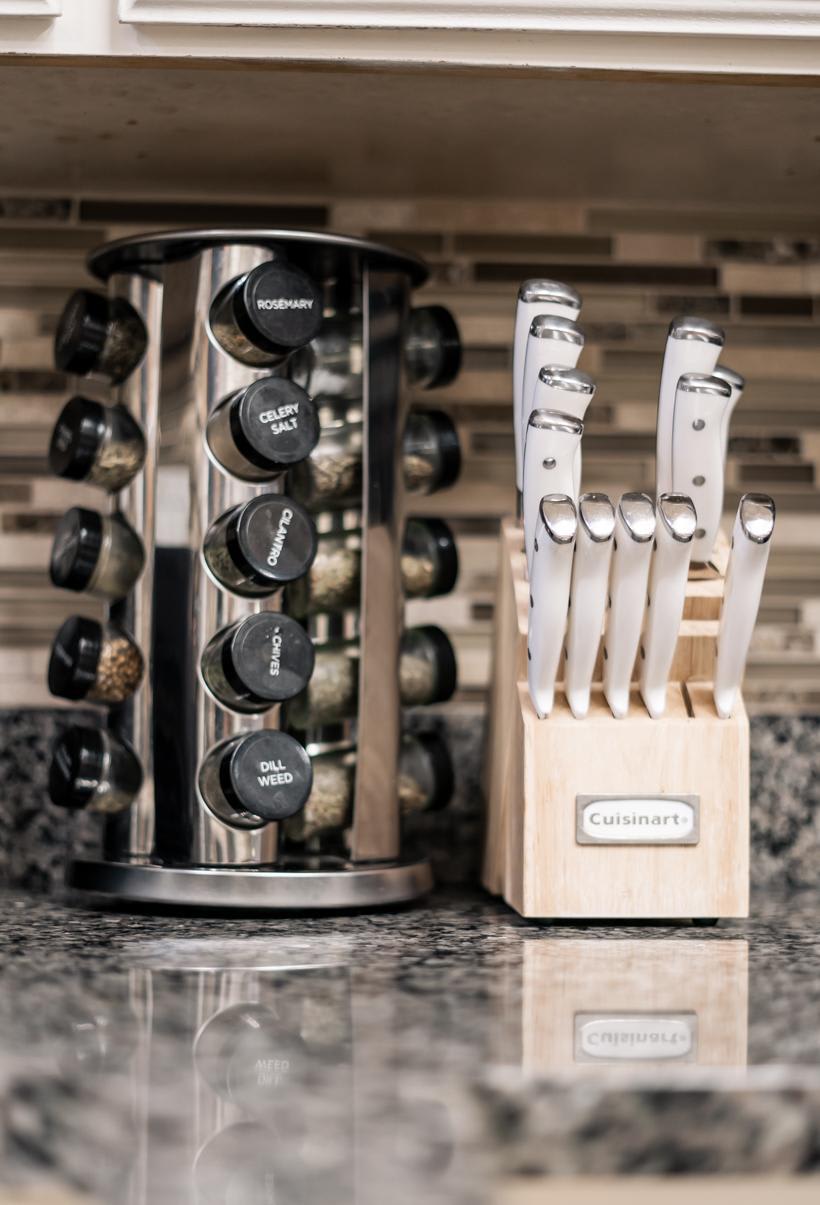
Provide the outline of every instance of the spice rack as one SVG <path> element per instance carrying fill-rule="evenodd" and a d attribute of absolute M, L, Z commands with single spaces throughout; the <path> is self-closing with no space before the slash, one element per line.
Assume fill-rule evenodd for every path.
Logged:
<path fill-rule="evenodd" d="M 107 296 L 83 293 L 69 303 L 57 335 L 57 358 L 68 371 L 107 379 L 106 405 L 89 397 L 68 404 L 52 440 L 51 465 L 63 475 L 92 480 L 108 491 L 109 511 L 70 513 L 59 524 L 52 555 L 52 579 L 66 588 L 95 589 L 109 602 L 109 622 L 94 648 L 72 629 L 52 651 L 51 674 L 54 693 L 107 705 L 103 729 L 71 729 L 58 746 L 51 770 L 54 801 L 106 812 L 100 857 L 72 859 L 67 882 L 75 888 L 157 903 L 278 909 L 370 906 L 412 899 L 432 885 L 427 859 L 402 847 L 401 815 L 445 803 L 452 789 L 452 766 L 440 738 L 402 736 L 402 705 L 439 701 L 456 687 L 450 642 L 438 629 L 403 632 L 403 598 L 447 592 L 459 567 L 452 535 L 442 522 L 406 519 L 405 491 L 444 488 L 458 473 L 458 444 L 448 419 L 436 411 L 409 416 L 408 383 L 424 389 L 446 382 L 459 370 L 460 346 L 453 320 L 436 306 L 410 310 L 410 293 L 427 275 L 421 261 L 360 240 L 294 231 L 181 231 L 122 240 L 91 254 L 90 269 L 107 286 Z M 132 659 L 130 681 L 100 681 L 116 650 Z"/>
<path fill-rule="evenodd" d="M 600 650 L 589 713 L 584 720 L 574 719 L 558 685 L 554 712 L 544 721 L 536 716 L 527 687 L 527 639 L 529 595 L 521 524 L 508 518 L 501 528 L 493 655 L 493 672 L 484 784 L 488 807 L 482 882 L 525 917 L 559 919 L 689 919 L 706 924 L 722 917 L 745 917 L 749 908 L 749 724 L 741 698 L 730 720 L 717 717 L 710 685 L 729 547 L 721 535 L 709 565 L 691 569 L 683 620 L 670 677 L 666 714 L 652 720 L 634 689 L 628 716 L 616 720 L 602 697 Z M 658 836 L 633 827 L 627 840 L 598 835 L 592 809 L 611 817 L 613 808 L 637 817 L 645 802 L 680 805 L 683 839 L 665 830 Z"/>

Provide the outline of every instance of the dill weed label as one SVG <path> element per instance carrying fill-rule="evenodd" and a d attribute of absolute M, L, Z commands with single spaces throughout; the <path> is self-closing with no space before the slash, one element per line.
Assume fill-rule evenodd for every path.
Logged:
<path fill-rule="evenodd" d="M 234 739 L 213 751 L 209 760 L 218 762 L 218 782 L 226 803 L 236 813 L 249 813 L 264 820 L 277 821 L 296 814 L 304 805 L 311 791 L 313 776 L 311 761 L 305 749 L 292 737 L 280 731 L 260 730 Z"/>

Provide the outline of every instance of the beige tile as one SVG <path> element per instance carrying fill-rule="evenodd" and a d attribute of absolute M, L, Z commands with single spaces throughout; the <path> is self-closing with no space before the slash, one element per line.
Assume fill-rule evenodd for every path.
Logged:
<path fill-rule="evenodd" d="M 698 235 L 655 232 L 630 232 L 618 233 L 615 239 L 614 258 L 620 262 L 670 264 L 691 264 L 700 263 L 703 258 L 703 241 Z"/>

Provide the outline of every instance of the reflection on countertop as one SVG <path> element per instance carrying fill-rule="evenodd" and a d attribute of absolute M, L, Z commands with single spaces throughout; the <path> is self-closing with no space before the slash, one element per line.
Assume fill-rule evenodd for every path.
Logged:
<path fill-rule="evenodd" d="M 480 893 L 436 894 L 429 906 L 371 916 L 274 919 L 131 915 L 12 895 L 0 897 L 0 1183 L 48 1178 L 121 1205 L 291 1205 L 482 1201 L 508 1173 L 718 1171 L 745 1173 L 820 1169 L 820 892 L 755 900 L 756 919 L 702 931 L 688 926 L 555 926 L 526 922 Z"/>

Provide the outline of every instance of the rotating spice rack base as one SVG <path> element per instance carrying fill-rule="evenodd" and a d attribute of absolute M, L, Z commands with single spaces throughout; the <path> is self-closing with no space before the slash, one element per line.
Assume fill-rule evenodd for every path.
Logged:
<path fill-rule="evenodd" d="M 141 473 L 111 499 L 109 509 L 140 535 L 145 567 L 128 594 L 109 609 L 145 656 L 145 678 L 131 699 L 107 713 L 106 731 L 135 751 L 143 784 L 130 807 L 105 817 L 101 857 L 70 859 L 66 882 L 73 889 L 149 904 L 253 910 L 342 909 L 396 904 L 415 899 L 433 886 L 429 863 L 403 848 L 400 823 L 401 704 L 398 669 L 403 624 L 405 509 L 401 456 L 408 409 L 403 364 L 410 292 L 427 274 L 422 262 L 363 241 L 307 231 L 215 231 L 174 232 L 129 239 L 102 248 L 90 257 L 90 269 L 107 284 L 109 304 L 138 314 L 148 338 L 137 367 L 100 393 L 101 399 L 129 412 L 144 433 L 146 453 Z M 231 508 L 255 506 L 259 495 L 283 494 L 281 482 L 238 475 L 213 453 L 211 417 L 218 406 L 262 379 L 290 375 L 290 359 L 273 366 L 242 357 L 249 347 L 242 331 L 235 332 L 237 355 L 216 335 L 233 290 L 270 261 L 292 265 L 318 286 L 324 322 L 340 318 L 358 330 L 357 370 L 325 371 L 325 380 L 341 382 L 340 402 L 352 402 L 362 429 L 360 496 L 354 502 L 359 544 L 357 711 L 333 736 L 320 729 L 298 738 L 307 748 L 321 750 L 355 740 L 355 767 L 347 825 L 347 852 L 315 843 L 300 850 L 282 841 L 281 824 L 259 813 L 230 815 L 208 799 L 207 767 L 225 743 L 288 726 L 281 705 L 253 714 L 219 704 L 202 677 L 202 652 L 215 635 L 265 610 L 288 610 L 267 591 L 243 592 L 220 579 L 205 542 Z M 350 639 L 350 619 L 321 616 L 323 639 Z M 284 514 L 267 562 L 278 560 L 294 514 Z M 250 779 L 262 768 L 281 770 L 275 762 L 252 763 Z M 276 297 L 259 308 L 280 309 Z"/>
<path fill-rule="evenodd" d="M 652 720 L 634 688 L 627 717 L 614 719 L 602 694 L 599 662 L 588 717 L 575 719 L 558 688 L 553 712 L 543 721 L 535 713 L 527 686 L 528 585 L 521 525 L 511 518 L 502 523 L 485 784 L 488 811 L 482 879 L 484 886 L 528 919 L 689 919 L 706 923 L 722 918 L 749 916 L 749 723 L 741 697 L 730 719 L 717 717 L 710 683 L 728 553 L 727 541 L 721 536 L 709 567 L 692 567 L 664 717 Z M 677 829 L 652 818 L 670 810 L 679 816 Z M 625 816 L 630 833 L 611 836 L 613 819 L 621 825 Z"/>

